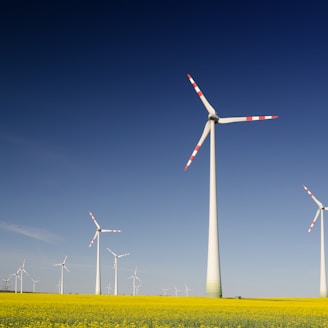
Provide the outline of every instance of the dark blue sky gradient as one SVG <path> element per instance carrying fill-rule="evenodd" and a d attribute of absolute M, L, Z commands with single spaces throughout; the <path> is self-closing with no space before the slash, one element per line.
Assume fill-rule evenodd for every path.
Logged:
<path fill-rule="evenodd" d="M 111 248 L 118 253 L 132 253 L 119 263 L 120 291 L 127 294 L 132 292 L 132 282 L 128 279 L 137 264 L 142 281 L 141 294 L 161 294 L 164 287 L 183 289 L 186 283 L 194 295 L 204 295 L 207 252 L 209 145 L 207 140 L 189 170 L 184 172 L 184 167 L 203 130 L 208 115 L 185 75 L 190 73 L 220 116 L 279 115 L 279 120 L 231 124 L 216 126 L 220 248 L 223 290 L 224 296 L 267 297 L 315 297 L 319 295 L 319 224 L 308 236 L 306 232 L 317 208 L 301 187 L 304 182 L 323 204 L 328 201 L 326 170 L 328 159 L 325 149 L 327 134 L 328 41 L 327 4 L 323 1 L 206 1 L 199 4 L 181 1 L 157 3 L 122 1 L 116 3 L 99 1 L 15 2 L 2 3 L 0 13 L 1 42 L 0 65 L 0 139 L 1 159 L 0 272 L 2 278 L 14 273 L 25 257 L 27 271 L 39 281 L 39 291 L 55 292 L 60 273 L 51 264 L 61 262 L 66 254 L 71 272 L 66 275 L 66 292 L 94 293 L 96 248 L 87 248 L 96 229 L 87 212 L 92 211 L 103 228 L 122 229 L 122 234 L 102 234 L 101 239 L 103 293 L 109 280 L 114 285 L 113 258 L 105 249 Z M 25 279 L 27 291 L 32 289 L 32 283 Z"/>

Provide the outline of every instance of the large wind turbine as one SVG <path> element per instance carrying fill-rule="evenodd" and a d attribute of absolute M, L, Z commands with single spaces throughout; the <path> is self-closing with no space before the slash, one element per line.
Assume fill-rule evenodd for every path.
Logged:
<path fill-rule="evenodd" d="M 62 263 L 58 263 L 53 265 L 57 267 L 60 266 L 61 268 L 61 272 L 60 289 L 60 294 L 63 294 L 64 292 L 64 269 L 68 272 L 70 272 L 66 265 L 67 256 L 66 255 Z"/>
<path fill-rule="evenodd" d="M 125 253 L 125 254 L 118 255 L 111 250 L 112 249 L 107 248 L 107 249 L 114 257 L 114 264 L 115 278 L 114 295 L 118 295 L 118 258 L 119 258 L 130 255 L 129 253 Z"/>
<path fill-rule="evenodd" d="M 272 119 L 278 118 L 278 116 L 255 116 L 237 117 L 221 118 L 207 100 L 191 76 L 188 74 L 187 76 L 199 97 L 208 112 L 208 119 L 201 137 L 185 167 L 185 171 L 188 169 L 201 147 L 208 134 L 210 133 L 210 181 L 209 204 L 209 224 L 208 247 L 207 275 L 206 290 L 206 295 L 209 297 L 222 297 L 222 292 L 220 268 L 218 232 L 217 204 L 216 187 L 216 168 L 215 145 L 215 124 L 218 123 L 223 124 L 227 123 L 252 121 Z"/>
<path fill-rule="evenodd" d="M 324 231 L 324 213 L 325 209 L 327 212 L 328 208 L 328 207 L 323 206 L 323 205 L 312 193 L 304 184 L 303 187 L 308 194 L 318 206 L 318 210 L 317 210 L 314 218 L 308 230 L 309 234 L 312 230 L 319 216 L 320 213 L 321 225 L 321 245 L 320 266 L 320 297 L 328 297 L 327 290 L 326 264 L 325 263 L 325 252 Z"/>
<path fill-rule="evenodd" d="M 25 273 L 27 277 L 31 278 L 30 277 L 30 276 L 26 270 L 25 267 L 25 260 L 24 258 L 22 266 L 19 267 L 18 272 L 20 272 L 20 293 L 23 293 L 23 273 Z"/>
<path fill-rule="evenodd" d="M 91 212 L 89 212 L 90 215 L 97 228 L 96 232 L 94 236 L 89 245 L 90 248 L 93 244 L 96 238 L 97 238 L 97 254 L 96 273 L 96 280 L 95 293 L 96 295 L 100 295 L 101 293 L 101 288 L 100 269 L 100 233 L 103 232 L 121 232 L 121 230 L 117 230 L 101 229 L 101 228 L 95 218 Z"/>

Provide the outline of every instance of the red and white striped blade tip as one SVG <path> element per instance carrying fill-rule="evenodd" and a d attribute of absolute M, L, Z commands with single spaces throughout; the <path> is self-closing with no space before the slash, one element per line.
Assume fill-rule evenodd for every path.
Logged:
<path fill-rule="evenodd" d="M 309 226 L 308 233 L 309 233 L 311 232 L 320 214 L 321 210 L 320 207 L 316 212 L 315 216 L 312 222 L 311 223 L 310 228 Z"/>
<path fill-rule="evenodd" d="M 323 206 L 323 205 L 314 195 L 303 183 L 303 187 L 308 194 L 321 209 Z"/>
<path fill-rule="evenodd" d="M 279 118 L 279 116 L 275 115 L 269 115 L 265 116 L 263 115 L 261 116 L 248 116 L 247 115 L 246 120 L 251 121 L 256 120 L 260 120 L 275 119 Z"/>

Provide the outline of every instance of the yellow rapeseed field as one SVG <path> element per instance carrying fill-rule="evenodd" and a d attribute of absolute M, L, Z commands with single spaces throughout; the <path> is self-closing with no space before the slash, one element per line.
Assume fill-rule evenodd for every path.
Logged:
<path fill-rule="evenodd" d="M 113 328 L 129 327 L 144 328 L 194 327 L 205 328 L 211 327 L 256 328 L 295 327 L 328 328 L 328 299 L 215 299 L 198 297 L 130 296 L 60 295 L 28 293 L 19 294 L 7 293 L 0 293 L 0 328 L 7 327 L 45 328 L 52 327 L 64 328 L 68 327 Z"/>

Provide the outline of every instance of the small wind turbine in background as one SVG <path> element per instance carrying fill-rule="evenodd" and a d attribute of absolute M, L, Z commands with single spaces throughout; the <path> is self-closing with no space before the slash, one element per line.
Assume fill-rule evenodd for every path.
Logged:
<path fill-rule="evenodd" d="M 121 230 L 102 229 L 91 212 L 89 212 L 90 215 L 97 228 L 94 236 L 89 245 L 89 247 L 91 247 L 96 239 L 97 239 L 97 253 L 96 272 L 96 279 L 95 294 L 100 296 L 101 292 L 101 285 L 100 266 L 100 233 L 103 232 L 121 232 Z"/>
<path fill-rule="evenodd" d="M 167 293 L 170 288 L 162 288 L 163 292 L 163 296 L 167 296 Z"/>
<path fill-rule="evenodd" d="M 58 288 L 58 293 L 62 292 L 61 291 L 61 280 L 59 280 L 57 285 L 56 286 L 57 290 Z"/>
<path fill-rule="evenodd" d="M 175 292 L 175 296 L 178 296 L 178 292 L 182 291 L 180 290 L 176 287 L 174 287 Z"/>
<path fill-rule="evenodd" d="M 188 285 L 185 285 L 185 290 L 184 288 L 185 296 L 189 296 L 189 292 L 192 290 L 186 286 Z"/>
<path fill-rule="evenodd" d="M 137 288 L 136 281 L 139 281 L 139 284 L 140 286 L 142 282 L 140 279 L 137 275 L 137 267 L 136 267 L 134 272 L 133 275 L 132 275 L 127 279 L 133 279 L 133 296 L 137 295 Z M 139 288 L 141 286 L 137 287 Z"/>
<path fill-rule="evenodd" d="M 118 255 L 111 250 L 112 249 L 107 248 L 107 249 L 114 257 L 114 266 L 113 266 L 115 274 L 115 282 L 114 291 L 114 295 L 118 295 L 118 258 L 119 258 L 130 255 L 129 253 L 125 253 L 125 254 Z"/>
<path fill-rule="evenodd" d="M 110 294 L 110 290 L 112 289 L 110 282 L 107 287 L 106 285 L 106 287 L 108 295 Z"/>
<path fill-rule="evenodd" d="M 257 116 L 237 117 L 221 118 L 207 100 L 191 76 L 188 74 L 188 78 L 206 109 L 208 112 L 208 119 L 202 134 L 192 154 L 185 167 L 185 171 L 188 169 L 208 135 L 210 132 L 210 172 L 209 217 L 208 253 L 207 270 L 206 293 L 207 297 L 222 297 L 222 292 L 220 266 L 219 250 L 218 231 L 217 205 L 216 186 L 216 167 L 215 144 L 215 123 L 223 124 L 237 122 L 244 122 L 261 120 L 274 119 L 279 116 Z"/>
<path fill-rule="evenodd" d="M 70 272 L 66 265 L 67 256 L 65 256 L 64 261 L 60 263 L 54 264 L 52 264 L 56 267 L 60 266 L 61 268 L 61 272 L 60 289 L 60 294 L 63 294 L 64 292 L 64 269 L 68 272 Z"/>
<path fill-rule="evenodd" d="M 325 252 L 324 230 L 324 211 L 328 211 L 328 207 L 325 207 L 312 193 L 304 184 L 303 187 L 308 194 L 318 206 L 318 210 L 317 210 L 314 218 L 308 230 L 309 234 L 312 230 L 319 216 L 320 213 L 321 219 L 321 244 L 320 265 L 320 297 L 326 297 L 328 296 L 327 291 L 327 280 L 326 273 Z"/>
<path fill-rule="evenodd" d="M 10 283 L 11 276 L 10 274 L 8 278 L 4 278 L 2 279 L 4 282 L 4 290 L 7 291 L 11 288 L 9 288 L 10 286 L 9 282 Z"/>
<path fill-rule="evenodd" d="M 33 285 L 33 293 L 37 292 L 36 291 L 36 285 L 39 281 L 40 280 L 35 280 L 32 278 L 31 278 Z"/>

